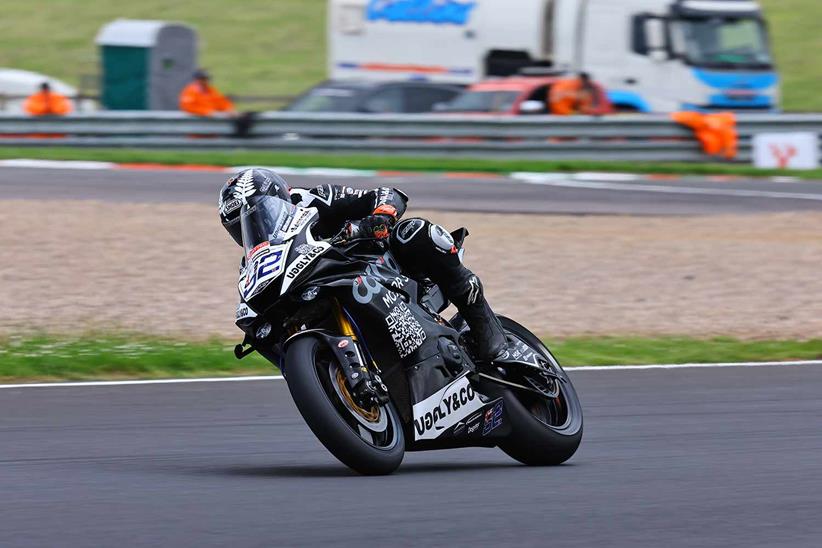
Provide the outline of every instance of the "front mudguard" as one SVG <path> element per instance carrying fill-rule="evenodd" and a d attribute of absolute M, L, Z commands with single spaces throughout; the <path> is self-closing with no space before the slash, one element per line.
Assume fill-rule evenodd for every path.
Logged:
<path fill-rule="evenodd" d="M 373 379 L 363 352 L 356 340 L 352 337 L 335 335 L 324 329 L 309 329 L 298 332 L 287 339 L 284 343 L 284 351 L 286 355 L 290 346 L 297 339 L 311 336 L 323 342 L 328 348 L 337 360 L 346 376 L 349 386 L 355 391 L 361 382 L 376 382 L 382 384 L 381 380 L 378 375 Z M 288 373 L 284 368 L 283 375 L 287 379 Z M 383 390 L 387 392 L 387 388 L 383 385 Z"/>

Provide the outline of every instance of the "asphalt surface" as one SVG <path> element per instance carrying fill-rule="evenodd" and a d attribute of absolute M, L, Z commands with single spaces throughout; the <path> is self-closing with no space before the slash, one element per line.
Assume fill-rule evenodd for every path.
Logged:
<path fill-rule="evenodd" d="M 568 177 L 550 180 L 536 180 L 529 183 L 503 178 L 456 178 L 424 175 L 387 177 L 378 179 L 362 177 L 348 178 L 291 175 L 287 178 L 293 186 L 308 187 L 331 182 L 365 189 L 385 184 L 397 187 L 410 194 L 413 208 L 464 211 L 575 214 L 667 215 L 694 215 L 799 211 L 822 211 L 822 182 L 776 182 L 769 180 L 740 180 L 729 182 L 718 182 L 689 178 L 658 181 L 605 181 L 598 179 L 576 181 Z M 82 199 L 124 202 L 196 202 L 216 205 L 218 190 L 226 178 L 224 173 L 150 170 L 141 171 L 67 170 L 0 167 L 0 192 L 4 199 Z"/>
<path fill-rule="evenodd" d="M 0 389 L 0 547 L 147 546 L 485 546 L 818 547 L 822 538 L 822 368 L 815 365 L 747 368 L 572 372 L 586 412 L 586 432 L 580 450 L 567 465 L 551 468 L 521 467 L 497 449 L 471 449 L 409 454 L 400 470 L 391 477 L 365 478 L 350 473 L 321 447 L 299 417 L 282 381 L 74 388 Z"/>

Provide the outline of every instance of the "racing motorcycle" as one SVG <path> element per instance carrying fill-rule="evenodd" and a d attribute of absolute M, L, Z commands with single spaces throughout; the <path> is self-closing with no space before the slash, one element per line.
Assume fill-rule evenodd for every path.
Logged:
<path fill-rule="evenodd" d="M 441 316 L 449 304 L 437 285 L 405 276 L 384 241 L 358 236 L 358 223 L 353 223 L 332 239 L 315 238 L 310 227 L 317 221 L 317 209 L 298 207 L 268 196 L 241 219 L 246 253 L 241 267 L 238 288 L 241 296 L 235 323 L 246 333 L 243 342 L 234 348 L 238 360 L 256 350 L 281 369 L 296 406 L 319 441 L 341 462 L 363 475 L 389 474 L 398 468 L 406 451 L 470 447 L 497 447 L 526 465 L 557 465 L 572 457 L 580 443 L 583 430 L 582 410 L 572 382 L 548 348 L 535 335 L 511 319 L 499 316 L 509 341 L 508 352 L 491 366 L 478 367 L 470 350 L 468 327 L 458 314 L 448 319 Z M 468 232 L 460 229 L 452 234 L 460 247 Z"/>

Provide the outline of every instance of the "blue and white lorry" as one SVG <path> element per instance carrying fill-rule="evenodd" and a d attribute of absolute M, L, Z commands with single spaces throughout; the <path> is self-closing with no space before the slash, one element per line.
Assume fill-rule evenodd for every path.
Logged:
<path fill-rule="evenodd" d="M 413 79 L 468 84 L 487 78 L 531 71 L 586 72 L 608 89 L 609 98 L 620 111 L 667 112 L 682 110 L 738 110 L 766 112 L 778 110 L 780 101 L 779 78 L 771 55 L 766 22 L 758 2 L 750 0 L 329 0 L 329 73 L 332 79 L 406 80 Z"/>

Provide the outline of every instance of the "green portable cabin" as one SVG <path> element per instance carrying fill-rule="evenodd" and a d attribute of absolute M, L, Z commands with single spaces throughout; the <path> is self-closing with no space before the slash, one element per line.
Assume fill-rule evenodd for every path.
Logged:
<path fill-rule="evenodd" d="M 100 49 L 102 74 L 101 89 L 101 101 L 105 109 L 116 110 L 177 110 L 180 91 L 190 80 L 197 67 L 197 36 L 195 31 L 187 25 L 158 21 L 118 19 L 102 27 L 95 40 Z"/>

